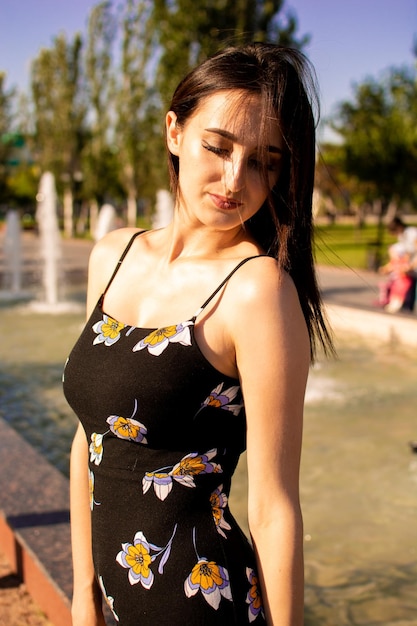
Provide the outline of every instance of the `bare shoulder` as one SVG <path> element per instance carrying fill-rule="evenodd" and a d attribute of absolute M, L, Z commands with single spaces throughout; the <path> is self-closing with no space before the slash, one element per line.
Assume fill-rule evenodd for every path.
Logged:
<path fill-rule="evenodd" d="M 90 255 L 89 268 L 90 278 L 94 278 L 96 273 L 106 284 L 109 279 L 119 259 L 130 240 L 132 236 L 141 230 L 135 228 L 121 228 L 110 232 L 96 243 Z"/>
<path fill-rule="evenodd" d="M 309 352 L 309 338 L 306 324 L 295 285 L 289 274 L 280 268 L 275 259 L 268 257 L 260 257 L 251 260 L 238 270 L 231 285 L 227 306 L 231 332 L 236 346 L 249 342 L 253 343 L 257 337 L 271 346 L 283 348 L 294 342 L 305 353 Z"/>
<path fill-rule="evenodd" d="M 272 311 L 277 311 L 300 306 L 297 291 L 293 281 L 289 274 L 280 268 L 276 260 L 271 257 L 264 256 L 251 259 L 238 270 L 231 285 L 233 292 L 233 298 L 238 305 L 240 310 L 244 309 L 249 314 L 253 313 L 258 314 L 260 308 Z"/>
<path fill-rule="evenodd" d="M 110 258 L 119 258 L 132 236 L 136 233 L 141 232 L 138 228 L 120 228 L 110 232 L 96 243 L 92 251 L 90 259 L 95 263 L 101 261 L 105 261 Z"/>
<path fill-rule="evenodd" d="M 91 253 L 89 262 L 88 279 L 87 312 L 90 312 L 100 296 L 105 289 L 116 267 L 117 263 L 130 240 L 132 236 L 141 230 L 134 228 L 121 228 L 110 232 L 96 243 Z"/>

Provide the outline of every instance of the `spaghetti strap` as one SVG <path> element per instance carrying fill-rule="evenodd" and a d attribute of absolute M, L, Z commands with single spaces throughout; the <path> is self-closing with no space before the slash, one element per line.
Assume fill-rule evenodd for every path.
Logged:
<path fill-rule="evenodd" d="M 235 267 L 226 277 L 213 292 L 206 300 L 200 308 L 199 308 L 191 319 L 194 323 L 196 319 L 201 313 L 205 308 L 224 286 L 238 269 L 243 265 L 249 261 L 256 258 L 268 256 L 270 255 L 262 254 L 260 255 L 256 255 L 248 257 L 239 262 Z"/>
<path fill-rule="evenodd" d="M 102 294 L 100 299 L 102 300 L 107 292 L 119 269 L 123 261 L 131 247 L 136 237 L 146 232 L 145 230 L 135 232 L 129 241 L 117 263 L 113 273 L 105 289 Z"/>

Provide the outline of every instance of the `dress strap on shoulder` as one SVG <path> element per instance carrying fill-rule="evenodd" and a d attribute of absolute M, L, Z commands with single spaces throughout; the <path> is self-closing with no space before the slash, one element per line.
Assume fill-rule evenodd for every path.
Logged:
<path fill-rule="evenodd" d="M 194 322 L 196 319 L 211 301 L 219 292 L 225 285 L 237 270 L 243 265 L 249 261 L 253 259 L 268 256 L 270 255 L 262 254 L 260 255 L 255 255 L 244 259 L 238 263 L 235 267 L 218 286 L 198 310 L 197 310 L 192 319 Z"/>
<path fill-rule="evenodd" d="M 137 232 L 133 234 L 119 259 L 108 283 L 101 297 L 104 298 L 104 296 L 108 290 L 118 271 L 123 261 L 131 247 L 136 237 L 146 232 L 147 231 L 143 230 Z"/>

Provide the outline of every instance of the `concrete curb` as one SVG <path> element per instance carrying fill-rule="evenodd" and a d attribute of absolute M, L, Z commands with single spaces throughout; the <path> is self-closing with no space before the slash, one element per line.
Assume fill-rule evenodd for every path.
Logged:
<path fill-rule="evenodd" d="M 14 570 L 25 584 L 30 594 L 38 606 L 55 626 L 67 626 L 71 625 L 70 602 L 72 591 L 72 573 L 69 516 L 69 497 L 68 480 L 13 430 L 4 420 L 0 419 L 0 541 L 0 548 Z"/>
<path fill-rule="evenodd" d="M 347 332 L 360 336 L 366 339 L 382 343 L 398 343 L 402 344 L 406 347 L 417 347 L 417 317 L 402 315 L 391 315 L 383 312 L 360 309 L 331 304 L 326 304 L 325 308 L 329 322 L 332 327 L 337 339 L 337 336 Z"/>

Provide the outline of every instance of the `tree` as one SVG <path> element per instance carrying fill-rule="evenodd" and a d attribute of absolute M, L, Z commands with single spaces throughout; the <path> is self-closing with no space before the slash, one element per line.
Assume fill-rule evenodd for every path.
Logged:
<path fill-rule="evenodd" d="M 354 102 L 341 102 L 336 119 L 333 123 L 333 127 L 342 137 L 343 166 L 346 174 L 356 177 L 360 183 L 367 185 L 369 190 L 373 190 L 372 200 L 379 203 L 379 230 L 377 244 L 381 246 L 383 235 L 383 218 L 390 203 L 415 202 L 417 195 L 417 74 L 415 69 L 406 67 L 398 69 L 392 68 L 381 82 L 371 79 L 355 87 Z"/>
<path fill-rule="evenodd" d="M 82 157 L 83 193 L 90 205 L 90 229 L 94 229 L 99 206 L 105 199 L 109 192 L 113 188 L 112 181 L 117 180 L 117 168 L 110 144 L 112 133 L 112 112 L 111 104 L 114 88 L 114 82 L 112 72 L 112 50 L 115 38 L 117 24 L 114 16 L 111 11 L 111 5 L 110 1 L 104 1 L 95 6 L 92 10 L 89 19 L 87 44 L 85 60 L 85 70 L 86 96 L 89 115 L 89 124 L 86 134 Z"/>
<path fill-rule="evenodd" d="M 9 164 L 15 138 L 12 132 L 12 101 L 15 95 L 13 90 L 6 90 L 5 84 L 6 78 L 6 74 L 0 71 L 0 204 L 9 200 L 8 178 L 10 169 Z"/>
<path fill-rule="evenodd" d="M 85 52 L 80 34 L 69 40 L 62 34 L 55 38 L 51 47 L 42 50 L 33 62 L 31 76 L 31 115 L 33 119 L 29 134 L 33 158 L 42 170 L 50 170 L 55 174 L 58 190 L 64 196 L 64 228 L 69 236 L 73 231 L 73 201 L 75 194 L 93 206 L 119 195 L 127 195 L 127 220 L 130 225 L 135 225 L 138 201 L 153 197 L 156 189 L 167 184 L 162 127 L 168 97 L 186 71 L 226 43 L 239 43 L 250 40 L 269 40 L 302 47 L 308 38 L 296 38 L 297 22 L 293 15 L 284 11 L 284 0 L 238 0 L 233 4 L 219 0 L 122 0 L 115 13 L 110 0 L 101 0 L 90 13 Z M 115 41 L 122 42 L 117 66 L 112 60 Z"/>
<path fill-rule="evenodd" d="M 254 41 L 269 41 L 293 46 L 301 49 L 308 42 L 309 36 L 296 39 L 297 21 L 293 13 L 283 13 L 284 0 L 237 0 L 233 3 L 222 0 L 154 0 L 153 19 L 153 27 L 162 50 L 158 67 L 157 80 L 158 87 L 164 106 L 168 105 L 170 96 L 181 78 L 191 67 L 200 62 L 227 44 L 239 44 Z"/>
<path fill-rule="evenodd" d="M 146 79 L 153 50 L 153 35 L 150 26 L 150 18 L 152 11 L 152 0 L 127 0 L 124 9 L 122 20 L 122 44 L 121 65 L 119 74 L 119 81 L 116 86 L 116 141 L 121 169 L 120 175 L 122 184 L 127 194 L 127 221 L 130 226 L 136 226 L 138 191 L 145 180 L 145 172 L 144 165 L 147 159 L 148 144 L 146 140 L 150 133 L 150 121 L 147 117 L 148 109 L 152 100 L 152 94 Z"/>
<path fill-rule="evenodd" d="M 148 74 L 155 77 L 152 80 L 154 88 L 145 114 L 153 116 L 149 123 L 145 124 L 143 138 L 148 146 L 145 162 L 152 169 L 153 175 L 144 177 L 159 187 L 166 187 L 167 182 L 166 171 L 161 169 L 160 163 L 165 161 L 165 151 L 161 129 L 163 113 L 168 107 L 172 93 L 183 76 L 195 65 L 228 44 L 236 45 L 252 41 L 269 41 L 301 48 L 308 42 L 309 36 L 296 39 L 297 21 L 294 15 L 283 11 L 284 0 L 237 0 L 233 4 L 222 0 L 153 0 L 148 27 L 152 34 L 151 46 L 153 51 L 148 66 Z M 148 91 L 150 82 L 148 77 Z"/>
<path fill-rule="evenodd" d="M 81 95 L 81 57 L 82 41 L 80 35 L 76 35 L 73 41 L 68 43 L 64 33 L 55 38 L 53 47 L 49 49 L 42 49 L 32 65 L 31 76 L 31 83 L 34 108 L 34 148 L 39 163 L 43 171 L 49 170 L 54 173 L 58 185 L 62 185 L 64 196 L 64 231 L 70 237 L 73 232 L 73 199 L 74 187 L 80 173 L 80 155 L 83 138 L 83 125 L 86 111 Z"/>
<path fill-rule="evenodd" d="M 364 225 L 365 214 L 375 198 L 375 184 L 359 180 L 357 176 L 346 172 L 344 146 L 336 143 L 326 143 L 321 145 L 316 164 L 315 181 L 315 187 L 320 201 L 318 207 L 331 221 L 335 220 L 338 214 L 344 213 L 355 214 L 359 228 Z"/>
<path fill-rule="evenodd" d="M 415 173 L 417 169 L 417 75 L 413 69 L 391 69 L 386 79 L 381 82 L 369 80 L 355 88 L 355 103 L 344 102 L 339 106 L 337 122 L 333 123 L 333 128 L 343 137 L 343 149 L 346 172 L 356 176 L 361 182 L 374 183 L 377 195 L 386 205 L 391 201 L 415 200 L 417 190 Z"/>

